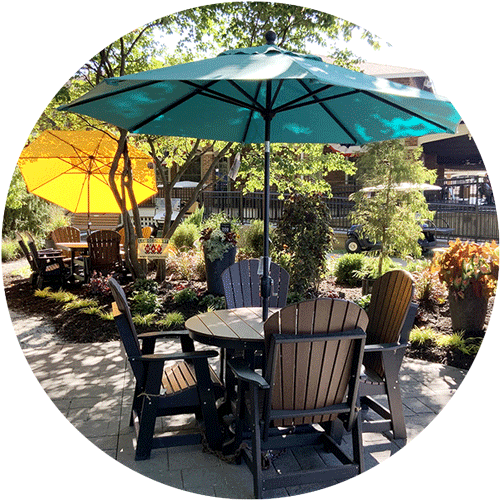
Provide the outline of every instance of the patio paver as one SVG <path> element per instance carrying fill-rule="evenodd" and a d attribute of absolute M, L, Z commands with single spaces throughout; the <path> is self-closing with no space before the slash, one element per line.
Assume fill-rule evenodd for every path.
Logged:
<path fill-rule="evenodd" d="M 225 498 L 247 498 L 252 496 L 252 478 L 247 466 L 226 463 L 211 454 L 204 453 L 199 445 L 153 450 L 151 460 L 138 462 L 134 460 L 134 433 L 128 424 L 133 390 L 133 382 L 118 341 L 109 343 L 48 345 L 34 348 L 24 348 L 24 353 L 36 377 L 61 413 L 86 437 L 100 449 L 130 469 L 161 483 L 194 493 Z M 421 432 L 443 408 L 458 388 L 467 372 L 456 368 L 405 358 L 401 373 L 401 383 L 409 441 Z M 313 447 L 307 447 L 293 453 L 289 451 L 275 460 L 272 467 L 266 474 L 277 474 L 280 468 L 307 468 L 332 458 Z M 365 433 L 364 437 L 366 466 L 371 468 L 385 460 L 398 451 L 403 445 L 381 434 Z M 315 487 L 296 487 L 277 490 L 268 493 L 269 498 L 309 492 L 325 485 Z M 162 350 L 169 351 L 176 349 L 174 341 L 164 343 Z M 160 421 L 157 429 L 161 431 L 164 424 Z"/>

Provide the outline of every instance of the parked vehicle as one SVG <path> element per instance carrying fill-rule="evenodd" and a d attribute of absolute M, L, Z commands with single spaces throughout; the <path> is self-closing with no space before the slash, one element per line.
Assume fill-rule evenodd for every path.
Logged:
<path fill-rule="evenodd" d="M 352 253 L 357 253 L 365 251 L 377 250 L 381 248 L 381 244 L 370 241 L 364 233 L 361 225 L 352 225 L 347 231 L 347 239 L 345 245 L 347 252 Z M 421 224 L 421 225 L 424 238 L 417 240 L 422 249 L 423 254 L 437 245 L 436 238 L 446 238 L 454 231 L 444 222 L 445 227 L 437 227 L 433 221 L 429 220 Z"/>

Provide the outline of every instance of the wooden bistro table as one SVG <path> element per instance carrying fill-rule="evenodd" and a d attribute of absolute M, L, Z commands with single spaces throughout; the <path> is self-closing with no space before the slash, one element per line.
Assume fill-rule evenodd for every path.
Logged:
<path fill-rule="evenodd" d="M 262 307 L 251 307 L 249 308 L 239 308 L 206 312 L 192 317 L 185 322 L 185 327 L 189 332 L 190 337 L 198 342 L 221 348 L 220 375 L 226 386 L 228 402 L 234 397 L 234 380 L 232 374 L 225 366 L 225 360 L 235 353 L 242 351 L 245 358 L 253 366 L 255 351 L 264 351 L 264 339 L 262 313 Z M 269 316 L 280 309 L 278 308 L 269 308 Z"/>
<path fill-rule="evenodd" d="M 69 251 L 71 255 L 70 269 L 71 273 L 71 279 L 74 280 L 81 277 L 75 273 L 75 258 L 76 254 L 88 250 L 88 243 L 80 241 L 81 242 L 60 242 L 56 243 L 56 246 L 61 249 Z"/>

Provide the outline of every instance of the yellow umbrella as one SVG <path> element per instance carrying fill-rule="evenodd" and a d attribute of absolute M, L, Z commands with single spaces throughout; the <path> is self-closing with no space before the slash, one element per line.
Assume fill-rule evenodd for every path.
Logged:
<path fill-rule="evenodd" d="M 18 164 L 27 186 L 29 192 L 37 195 L 74 213 L 121 213 L 120 208 L 113 195 L 109 183 L 109 174 L 118 143 L 112 136 L 100 131 L 66 131 L 46 130 L 28 146 L 23 151 L 19 159 Z M 157 193 L 156 180 L 151 157 L 129 144 L 128 151 L 131 162 L 133 175 L 133 191 L 138 204 Z M 121 190 L 121 174 L 123 170 L 123 157 L 119 164 L 115 178 L 117 185 Z M 132 209 L 132 205 L 127 194 L 126 199 L 126 210 Z"/>

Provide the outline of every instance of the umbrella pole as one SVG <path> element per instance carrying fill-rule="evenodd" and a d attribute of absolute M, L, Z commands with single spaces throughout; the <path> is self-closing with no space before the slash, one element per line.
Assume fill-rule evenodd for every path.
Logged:
<path fill-rule="evenodd" d="M 263 273 L 261 279 L 261 294 L 263 307 L 262 314 L 263 321 L 267 320 L 268 316 L 269 300 L 272 285 L 269 273 L 270 268 L 269 247 L 269 221 L 270 199 L 270 139 L 271 117 L 268 113 L 264 118 L 265 120 L 265 140 L 264 173 L 264 197 L 263 202 L 264 222 L 263 263 Z M 268 81 L 267 93 L 268 109 L 270 109 L 270 103 L 271 91 L 270 87 L 272 82 Z"/>

